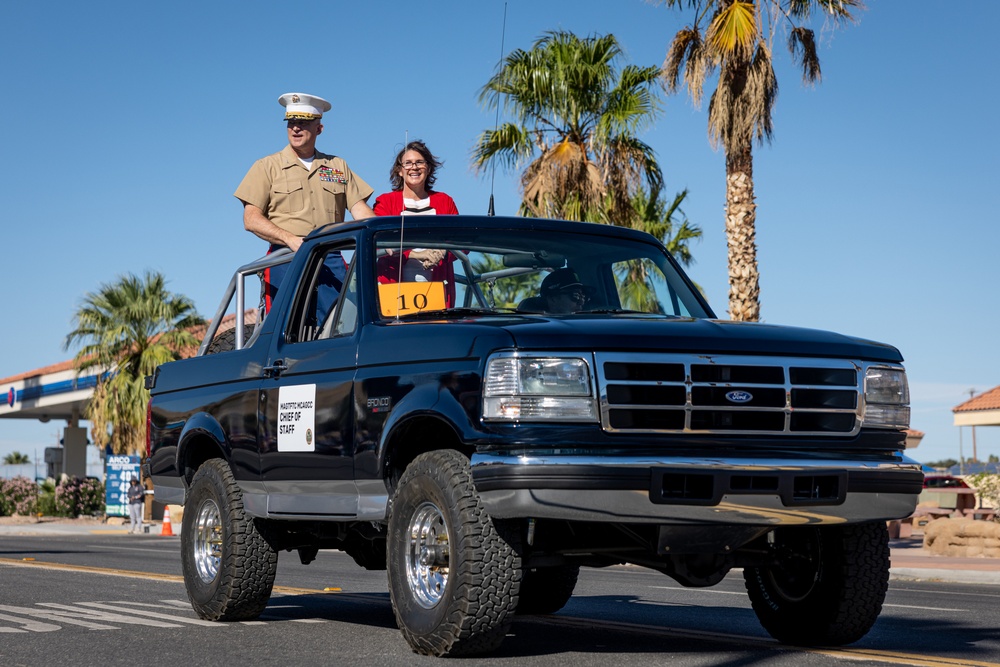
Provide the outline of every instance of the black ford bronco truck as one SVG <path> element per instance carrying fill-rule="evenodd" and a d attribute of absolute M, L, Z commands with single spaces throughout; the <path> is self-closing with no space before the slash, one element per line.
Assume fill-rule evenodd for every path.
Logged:
<path fill-rule="evenodd" d="M 311 234 L 298 252 L 273 255 L 239 268 L 196 357 L 163 365 L 146 383 L 151 393 L 145 473 L 153 479 L 157 501 L 184 505 L 180 545 L 187 592 L 199 617 L 218 621 L 254 619 L 268 604 L 280 551 L 295 551 L 306 564 L 322 549 L 341 549 L 367 569 L 386 569 L 397 624 L 415 652 L 434 655 L 472 654 L 497 648 L 516 613 L 554 613 L 570 600 L 580 568 L 631 564 L 652 568 L 691 588 L 715 585 L 733 569 L 741 569 L 753 609 L 767 632 L 784 643 L 838 646 L 865 636 L 880 612 L 890 574 L 887 522 L 913 511 L 923 482 L 919 465 L 901 454 L 910 412 L 902 355 L 891 346 L 822 331 L 719 320 L 661 243 L 643 233 L 605 225 L 515 218 L 429 216 L 382 218 L 330 226 Z M 267 314 L 255 312 L 258 291 L 247 287 L 268 265 L 288 261 L 287 271 Z M 236 326 L 219 332 L 228 311 Z"/>

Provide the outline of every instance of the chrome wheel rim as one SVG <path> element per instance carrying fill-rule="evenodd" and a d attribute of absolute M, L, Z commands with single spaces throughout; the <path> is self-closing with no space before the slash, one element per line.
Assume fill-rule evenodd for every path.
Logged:
<path fill-rule="evenodd" d="M 207 584 L 214 581 L 219 571 L 222 547 L 221 513 L 217 504 L 212 500 L 206 500 L 200 507 L 193 529 L 194 537 L 193 543 L 195 568 L 200 579 Z"/>
<path fill-rule="evenodd" d="M 433 503 L 426 502 L 420 505 L 412 514 L 408 530 L 409 540 L 406 556 L 406 566 L 407 582 L 415 600 L 422 608 L 429 609 L 437 605 L 444 596 L 449 574 L 449 538 L 447 526 L 443 514 Z"/>

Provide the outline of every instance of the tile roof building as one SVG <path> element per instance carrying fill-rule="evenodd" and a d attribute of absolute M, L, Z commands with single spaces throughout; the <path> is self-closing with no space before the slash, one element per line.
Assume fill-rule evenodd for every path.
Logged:
<path fill-rule="evenodd" d="M 956 406 L 952 410 L 954 417 L 954 426 L 1000 426 L 1000 385 L 981 394 L 972 397 L 968 400 Z"/>

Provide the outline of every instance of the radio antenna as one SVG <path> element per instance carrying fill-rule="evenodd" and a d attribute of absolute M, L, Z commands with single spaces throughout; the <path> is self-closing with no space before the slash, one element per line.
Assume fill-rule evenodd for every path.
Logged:
<path fill-rule="evenodd" d="M 403 265 L 405 259 L 403 253 L 404 232 L 405 212 L 405 203 L 403 204 L 404 210 L 400 212 L 400 238 L 397 281 L 397 302 L 396 319 L 399 320 L 399 307 L 401 291 L 401 286 L 403 279 Z M 405 155 L 406 146 L 408 145 L 408 129 L 404 131 L 404 138 L 403 155 Z"/>
<path fill-rule="evenodd" d="M 496 165 L 495 160 L 491 166 L 491 189 L 487 216 L 491 217 L 495 217 L 494 200 L 494 186 Z M 501 46 L 500 57 L 498 63 L 498 73 L 502 66 L 505 50 L 504 41 L 505 43 L 505 30 L 506 22 L 507 4 L 505 1 L 502 28 Z M 495 120 L 494 137 L 498 129 L 499 111 L 500 105 L 498 99 Z"/>

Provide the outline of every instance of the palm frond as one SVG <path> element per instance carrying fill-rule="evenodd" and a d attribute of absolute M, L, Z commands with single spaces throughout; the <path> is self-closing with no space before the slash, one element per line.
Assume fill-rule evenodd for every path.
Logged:
<path fill-rule="evenodd" d="M 779 89 L 769 50 L 764 42 L 760 42 L 750 61 L 727 60 L 720 73 L 720 82 L 709 103 L 709 136 L 713 146 L 723 145 L 727 153 L 736 154 L 750 148 L 755 140 L 759 143 L 770 141 L 773 134 L 772 110 Z"/>
<path fill-rule="evenodd" d="M 623 69 L 616 85 L 606 94 L 603 109 L 596 119 L 594 135 L 597 140 L 602 140 L 607 137 L 624 133 L 635 134 L 648 128 L 657 117 L 660 109 L 658 100 L 652 93 L 651 88 L 660 75 L 660 69 L 654 66 L 641 68 L 630 64 Z"/>
<path fill-rule="evenodd" d="M 755 4 L 741 0 L 735 0 L 732 2 L 721 6 L 712 21 L 706 36 L 706 42 L 711 50 L 721 58 L 735 57 L 741 59 L 748 57 L 760 35 Z"/>
<path fill-rule="evenodd" d="M 701 48 L 702 42 L 700 33 L 697 29 L 686 27 L 677 33 L 670 45 L 662 67 L 661 76 L 661 83 L 669 94 L 678 91 L 681 79 L 681 74 L 690 63 L 691 58 L 690 53 Z M 700 98 L 700 89 L 697 95 L 691 91 L 692 98 Z"/>
<path fill-rule="evenodd" d="M 855 23 L 857 20 L 856 14 L 867 9 L 862 0 L 813 0 L 820 10 L 827 16 L 832 19 L 837 23 Z M 805 19 L 810 16 L 812 2 L 804 2 L 804 0 L 799 0 L 794 4 L 804 4 L 808 5 L 803 14 L 798 14 L 795 16 Z"/>
<path fill-rule="evenodd" d="M 476 171 L 480 172 L 486 170 L 490 164 L 496 162 L 505 170 L 515 169 L 520 163 L 533 155 L 535 147 L 531 134 L 528 129 L 522 126 L 510 123 L 506 123 L 495 130 L 488 130 L 482 133 L 479 137 L 473 151 L 473 164 Z"/>
<path fill-rule="evenodd" d="M 560 217 L 570 220 L 582 220 L 583 211 L 599 204 L 603 189 L 603 181 L 599 167 L 590 160 L 585 148 L 574 142 L 564 140 L 544 153 L 527 167 L 522 178 L 523 202 L 535 217 Z"/>
<path fill-rule="evenodd" d="M 628 227 L 633 211 L 631 202 L 636 193 L 645 184 L 650 191 L 658 192 L 662 187 L 663 179 L 662 173 L 652 148 L 634 136 L 622 135 L 611 140 L 608 150 L 603 152 L 601 165 L 607 187 L 606 191 L 609 199 L 607 212 L 610 223 Z"/>
<path fill-rule="evenodd" d="M 803 82 L 808 83 L 813 83 L 821 80 L 821 72 L 819 59 L 813 31 L 803 27 L 796 27 L 789 32 L 788 46 L 794 60 L 801 65 L 803 72 Z"/>

